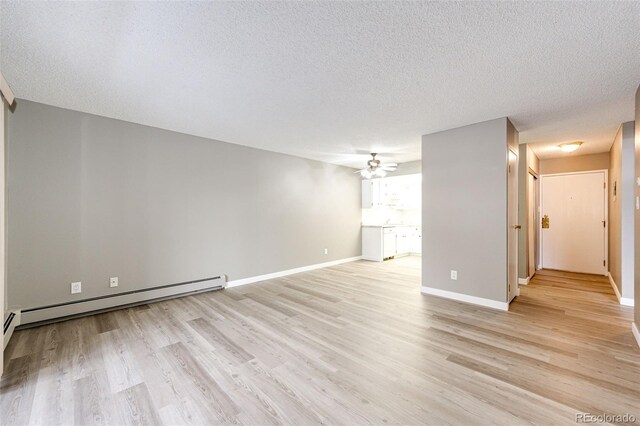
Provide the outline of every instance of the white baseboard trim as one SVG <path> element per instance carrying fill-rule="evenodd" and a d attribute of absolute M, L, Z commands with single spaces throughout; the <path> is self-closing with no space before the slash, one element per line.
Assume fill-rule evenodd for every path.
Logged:
<path fill-rule="evenodd" d="M 339 265 L 345 263 L 361 260 L 363 256 L 356 256 L 318 264 L 311 265 L 262 275 L 245 278 L 236 280 L 228 281 L 226 287 L 229 288 L 258 282 L 281 277 L 299 273 L 327 267 Z"/>
<path fill-rule="evenodd" d="M 620 300 L 620 304 L 626 306 L 634 307 L 635 304 L 634 299 L 630 298 L 626 298 L 622 297 Z"/>
<path fill-rule="evenodd" d="M 634 299 L 630 298 L 626 298 L 622 297 L 612 277 L 610 272 L 608 272 L 609 281 L 620 304 L 625 306 L 629 306 L 633 307 L 634 305 Z"/>
<path fill-rule="evenodd" d="M 501 302 L 489 299 L 458 293 L 423 286 L 421 289 L 422 293 L 441 297 L 458 301 L 482 306 L 504 311 L 508 311 L 509 304 L 506 302 Z"/>
<path fill-rule="evenodd" d="M 523 285 L 528 285 L 530 281 L 530 277 L 525 277 L 527 278 L 519 278 L 518 280 L 518 284 Z"/>
<path fill-rule="evenodd" d="M 634 336 L 639 347 L 640 347 L 640 331 L 638 328 L 638 327 L 635 322 L 633 323 L 632 324 L 632 332 Z"/>

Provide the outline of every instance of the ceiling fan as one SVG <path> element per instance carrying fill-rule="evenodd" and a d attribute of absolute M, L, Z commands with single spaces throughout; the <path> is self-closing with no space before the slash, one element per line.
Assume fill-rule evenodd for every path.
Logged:
<path fill-rule="evenodd" d="M 354 173 L 360 173 L 362 177 L 366 179 L 370 179 L 374 177 L 378 177 L 380 178 L 386 176 L 387 172 L 391 171 L 395 171 L 398 165 L 397 163 L 386 163 L 382 164 L 379 159 L 378 161 L 376 158 L 377 153 L 371 153 L 372 158 L 367 163 L 367 167 L 357 171 Z"/>

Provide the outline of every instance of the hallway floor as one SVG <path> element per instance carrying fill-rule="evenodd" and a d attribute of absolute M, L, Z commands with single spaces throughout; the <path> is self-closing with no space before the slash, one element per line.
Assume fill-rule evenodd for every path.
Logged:
<path fill-rule="evenodd" d="M 605 278 L 541 270 L 511 306 L 509 313 L 420 294 L 420 258 L 402 258 L 386 262 L 360 261 L 230 289 L 191 296 L 19 331 L 15 334 L 6 351 L 7 370 L 0 385 L 1 424 L 249 424 L 574 424 L 578 412 L 640 415 L 640 352 L 630 331 L 632 308 L 621 307 Z"/>

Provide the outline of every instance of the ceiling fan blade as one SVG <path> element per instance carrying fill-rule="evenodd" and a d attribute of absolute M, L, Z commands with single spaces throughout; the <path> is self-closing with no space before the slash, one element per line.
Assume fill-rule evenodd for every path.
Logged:
<path fill-rule="evenodd" d="M 394 171 L 398 168 L 396 167 L 384 166 L 380 166 L 379 168 L 386 171 Z"/>
<path fill-rule="evenodd" d="M 380 166 L 396 167 L 399 165 L 396 163 L 384 163 L 380 164 Z"/>
<path fill-rule="evenodd" d="M 356 173 L 360 173 L 365 170 L 368 170 L 366 169 L 360 169 L 353 172 Z"/>

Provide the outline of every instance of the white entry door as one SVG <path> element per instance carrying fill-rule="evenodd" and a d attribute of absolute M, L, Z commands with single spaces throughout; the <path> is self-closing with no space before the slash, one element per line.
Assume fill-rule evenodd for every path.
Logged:
<path fill-rule="evenodd" d="M 575 272 L 607 275 L 607 213 L 606 170 L 596 172 L 542 176 L 541 222 L 548 220 L 548 227 L 542 225 L 541 233 L 542 245 L 542 264 L 543 268 Z"/>

